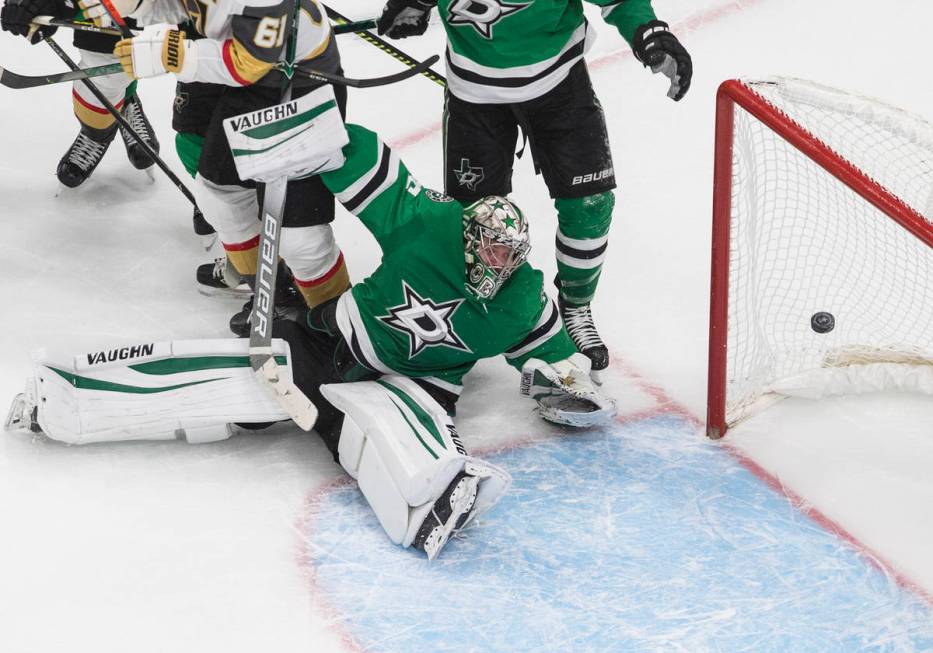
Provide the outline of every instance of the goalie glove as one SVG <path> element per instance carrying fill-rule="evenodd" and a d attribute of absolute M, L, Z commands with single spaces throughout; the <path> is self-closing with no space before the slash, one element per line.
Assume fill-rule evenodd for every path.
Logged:
<path fill-rule="evenodd" d="M 157 76 L 167 73 L 182 74 L 187 63 L 191 69 L 198 63 L 196 53 L 187 62 L 186 55 L 191 42 L 185 40 L 185 34 L 177 29 L 174 25 L 160 24 L 146 27 L 136 38 L 120 40 L 116 45 L 113 53 L 118 59 L 127 75 L 134 79 Z"/>
<path fill-rule="evenodd" d="M 90 20 L 99 27 L 112 27 L 114 23 L 102 0 L 78 0 L 78 5 L 83 11 L 85 17 Z M 125 17 L 134 12 L 141 3 L 141 0 L 110 0 L 111 5 L 119 17 Z"/>
<path fill-rule="evenodd" d="M 539 359 L 530 358 L 522 368 L 521 394 L 536 399 L 541 418 L 554 423 L 576 427 L 587 427 L 600 424 L 616 416 L 615 402 L 600 393 L 590 377 L 590 360 L 578 352 L 566 359 L 549 364 Z"/>
<path fill-rule="evenodd" d="M 671 81 L 667 96 L 676 101 L 682 99 L 689 89 L 692 76 L 692 58 L 676 37 L 668 29 L 668 24 L 659 20 L 653 20 L 637 28 L 632 46 L 636 58 L 655 73 L 662 73 Z"/>
<path fill-rule="evenodd" d="M 379 35 L 385 35 L 394 39 L 405 38 L 424 34 L 427 28 L 431 9 L 437 4 L 435 0 L 388 0 L 377 22 L 377 31 Z"/>

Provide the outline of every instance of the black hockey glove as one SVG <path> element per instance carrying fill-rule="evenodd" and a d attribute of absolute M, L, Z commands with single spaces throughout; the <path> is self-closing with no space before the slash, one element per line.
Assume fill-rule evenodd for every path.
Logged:
<path fill-rule="evenodd" d="M 673 34 L 668 29 L 668 24 L 659 20 L 653 20 L 637 28 L 633 44 L 633 50 L 636 58 L 655 73 L 661 72 L 670 79 L 669 97 L 676 101 L 684 97 L 690 86 L 692 75 L 692 61 L 690 55 Z"/>
<path fill-rule="evenodd" d="M 381 15 L 377 21 L 377 31 L 379 35 L 386 35 L 394 39 L 404 38 L 412 36 L 422 35 L 427 30 L 431 8 L 437 5 L 437 0 L 388 0 Z"/>
<path fill-rule="evenodd" d="M 36 16 L 50 15 L 56 18 L 71 18 L 78 12 L 72 0 L 7 0 L 0 11 L 0 26 L 5 31 L 29 38 L 32 44 L 38 43 L 44 36 L 51 36 L 58 28 L 49 26 L 42 27 L 30 34 L 32 27 L 31 22 Z"/>

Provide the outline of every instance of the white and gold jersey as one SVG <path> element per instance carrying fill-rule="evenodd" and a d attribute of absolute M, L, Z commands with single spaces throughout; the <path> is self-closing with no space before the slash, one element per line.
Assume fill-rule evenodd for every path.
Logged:
<path fill-rule="evenodd" d="M 198 34 L 197 46 L 191 53 L 199 57 L 192 76 L 179 75 L 180 81 L 216 83 L 234 86 L 244 86 L 259 83 L 263 85 L 280 85 L 280 73 L 272 73 L 276 64 L 285 60 L 287 44 L 292 31 L 292 19 L 297 6 L 294 0 L 146 0 L 133 15 L 142 24 L 190 22 Z M 330 25 L 324 12 L 316 0 L 299 0 L 298 27 L 295 63 L 300 67 L 331 72 L 339 70 L 339 55 Z M 295 77 L 295 83 L 301 85 L 301 77 Z"/>

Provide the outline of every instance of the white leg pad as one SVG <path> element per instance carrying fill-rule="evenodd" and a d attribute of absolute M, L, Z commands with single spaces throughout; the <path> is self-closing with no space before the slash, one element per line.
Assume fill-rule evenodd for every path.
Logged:
<path fill-rule="evenodd" d="M 37 423 L 49 438 L 72 444 L 127 440 L 186 439 L 190 442 L 208 442 L 229 438 L 231 422 L 254 423 L 288 419 L 288 414 L 255 378 L 249 362 L 247 339 L 188 340 L 134 345 L 76 355 L 52 354 L 44 350 L 33 354 L 35 376 L 27 382 L 26 400 L 37 407 Z M 273 349 L 282 372 L 291 379 L 288 343 L 273 339 Z"/>
<path fill-rule="evenodd" d="M 510 478 L 507 472 L 495 466 L 467 455 L 451 419 L 430 395 L 407 377 L 387 376 L 378 381 L 325 385 L 320 388 L 325 397 L 346 415 L 338 447 L 339 462 L 357 482 L 391 541 L 406 547 L 411 544 L 426 515 L 457 474 L 469 463 L 485 471 L 474 508 L 473 517 L 493 506 L 509 485 Z"/>

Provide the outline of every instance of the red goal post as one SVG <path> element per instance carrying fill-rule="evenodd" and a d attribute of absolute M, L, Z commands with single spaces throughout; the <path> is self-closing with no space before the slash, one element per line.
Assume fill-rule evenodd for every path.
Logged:
<path fill-rule="evenodd" d="M 781 309 L 758 309 L 769 301 L 765 293 L 792 294 L 796 286 L 789 284 L 776 291 L 779 281 L 758 279 L 742 300 L 755 305 L 742 320 L 736 319 L 741 307 L 730 307 L 730 286 L 746 283 L 741 275 L 762 276 L 756 265 L 780 268 L 780 274 L 796 279 L 797 286 L 821 286 L 815 279 L 824 272 L 807 271 L 806 265 L 819 265 L 819 247 L 834 248 L 838 242 L 850 240 L 849 233 L 834 232 L 816 247 L 806 242 L 808 225 L 828 223 L 835 229 L 858 229 L 864 223 L 868 232 L 863 241 L 886 238 L 876 225 L 875 210 L 921 244 L 918 249 L 908 245 L 906 270 L 893 273 L 894 283 L 917 276 L 920 311 L 929 312 L 933 302 L 933 275 L 933 253 L 933 225 L 928 217 L 933 203 L 933 130 L 927 122 L 878 102 L 800 80 L 773 79 L 760 82 L 729 80 L 720 85 L 717 97 L 715 140 L 708 385 L 707 435 L 712 438 L 722 437 L 731 424 L 754 411 L 746 405 L 744 415 L 730 416 L 730 389 L 740 371 L 730 364 L 750 331 L 768 331 L 775 319 L 759 324 L 760 314 Z M 886 142 L 885 130 L 895 130 L 898 139 L 920 145 L 903 148 L 892 165 L 891 178 L 918 167 L 920 180 L 907 192 L 895 194 L 883 180 L 887 173 L 864 169 L 863 160 L 873 167 L 876 158 L 862 132 L 880 131 L 878 143 Z M 905 334 L 883 335 L 878 343 L 858 341 L 858 346 L 873 353 L 905 347 L 925 358 L 933 349 L 933 324 L 921 315 L 917 324 L 904 324 Z M 762 335 L 763 340 L 787 338 L 797 349 L 826 357 L 826 351 L 818 352 L 820 337 L 812 333 L 789 335 Z M 822 309 L 821 301 L 842 312 L 835 321 L 848 320 L 845 302 L 835 303 L 825 290 L 814 290 L 813 310 Z M 760 356 L 771 361 L 757 367 L 781 367 L 783 353 L 775 351 Z M 845 156 L 848 138 L 866 148 L 853 158 Z M 798 307 L 788 332 L 811 320 Z M 758 220 L 751 234 L 736 235 L 746 227 L 739 221 L 750 218 L 743 211 Z M 801 251 L 817 250 L 806 263 L 794 259 Z M 850 348 L 856 344 L 830 333 L 839 347 Z M 756 136 L 736 122 L 740 113 L 744 125 L 755 123 Z M 769 206 L 768 193 L 778 196 L 779 210 Z M 852 252 L 839 251 L 837 260 L 851 262 Z M 848 213 L 873 215 L 857 223 Z M 735 247 L 750 247 L 750 255 L 736 254 Z M 824 285 L 837 287 L 847 279 L 832 279 Z M 861 334 L 871 333 L 871 320 L 867 318 Z M 842 219 L 833 210 L 837 202 L 846 214 Z M 903 196 L 912 194 L 927 200 L 906 201 Z M 832 140 L 820 130 L 841 132 Z M 910 305 L 888 310 L 914 311 Z M 803 368 L 815 366 L 812 361 L 800 361 Z M 769 142 L 763 145 L 746 142 L 756 139 Z M 930 152 L 925 159 L 913 150 Z M 767 385 L 761 384 L 760 394 L 767 393 Z M 786 372 L 796 363 L 788 362 Z"/>

